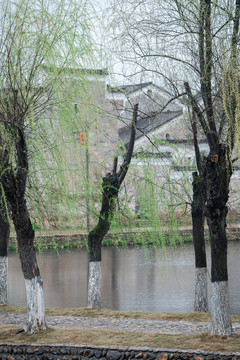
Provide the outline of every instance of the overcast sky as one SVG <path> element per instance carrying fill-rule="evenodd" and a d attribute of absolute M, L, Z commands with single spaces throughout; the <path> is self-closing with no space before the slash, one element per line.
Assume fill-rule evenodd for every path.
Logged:
<path fill-rule="evenodd" d="M 125 76 L 126 73 L 130 73 L 129 66 L 123 66 L 118 57 L 114 55 L 114 51 L 115 47 L 112 42 L 109 42 L 108 33 L 103 27 L 109 25 L 109 14 L 108 9 L 111 5 L 111 0 L 98 0 L 94 2 L 94 6 L 99 16 L 100 21 L 96 21 L 95 26 L 95 35 L 97 39 L 97 42 L 102 44 L 103 51 L 101 58 L 96 67 L 107 68 L 110 74 L 107 80 L 112 85 L 119 85 L 128 84 L 133 82 L 137 83 L 142 81 L 141 74 L 132 79 Z"/>

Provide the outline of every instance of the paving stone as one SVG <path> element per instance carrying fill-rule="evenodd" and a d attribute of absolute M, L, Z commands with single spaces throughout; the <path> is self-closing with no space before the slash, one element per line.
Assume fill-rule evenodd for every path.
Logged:
<path fill-rule="evenodd" d="M 172 321 L 164 320 L 148 320 L 142 319 L 120 318 L 107 318 L 103 317 L 95 318 L 65 316 L 47 316 L 47 322 L 50 327 L 68 328 L 91 329 L 101 328 L 102 329 L 117 331 L 145 332 L 152 333 L 179 334 L 197 334 L 207 332 L 210 324 L 206 322 Z M 3 324 L 23 326 L 26 320 L 26 315 L 22 314 L 13 314 L 9 313 L 7 317 L 3 312 L 0 312 L 0 323 Z M 233 323 L 233 328 L 235 333 L 240 333 L 240 323 Z"/>

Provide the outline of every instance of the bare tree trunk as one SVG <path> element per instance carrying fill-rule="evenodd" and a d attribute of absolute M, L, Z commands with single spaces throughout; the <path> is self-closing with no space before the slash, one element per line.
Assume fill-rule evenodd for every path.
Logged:
<path fill-rule="evenodd" d="M 205 218 L 204 213 L 204 186 L 201 177 L 197 173 L 193 173 L 193 190 L 192 213 L 192 219 L 193 239 L 195 255 L 195 292 L 194 311 L 204 312 L 208 312 L 208 302 L 207 279 L 207 272 L 206 253 L 204 235 L 204 222 Z"/>
<path fill-rule="evenodd" d="M 0 304 L 7 304 L 8 302 L 8 246 L 10 231 L 10 227 L 5 208 L 4 204 L 2 204 L 0 208 Z"/>
<path fill-rule="evenodd" d="M 16 168 L 11 164 L 8 151 L 6 149 L 4 158 L 5 162 L 4 168 L 7 169 L 1 179 L 5 196 L 8 203 L 16 233 L 21 264 L 25 281 L 27 300 L 27 321 L 24 327 L 17 332 L 25 331 L 29 333 L 32 333 L 40 329 L 46 329 L 44 297 L 43 290 L 43 284 L 37 263 L 33 240 L 34 241 L 35 234 L 30 219 L 26 204 L 25 195 L 26 185 L 28 173 L 28 158 L 27 145 L 25 139 L 25 135 L 21 127 L 12 126 L 11 130 L 13 134 L 15 134 L 17 140 L 15 144 L 16 152 L 17 156 L 16 161 Z"/>
<path fill-rule="evenodd" d="M 19 202 L 17 207 L 11 205 L 13 222 L 16 230 L 19 252 L 20 260 L 25 281 L 27 300 L 27 322 L 24 327 L 23 330 L 27 332 L 32 333 L 40 329 L 46 329 L 43 284 L 37 263 L 33 240 L 35 235 L 29 216 L 25 201 L 25 200 Z"/>
<path fill-rule="evenodd" d="M 102 276 L 101 265 L 101 261 L 89 261 L 89 267 L 88 272 L 89 270 L 88 277 L 88 292 L 87 307 L 90 308 L 101 308 L 102 306 L 102 298 L 101 293 L 102 279 L 101 281 Z"/>
<path fill-rule="evenodd" d="M 85 152 L 86 160 L 86 212 L 87 230 L 88 234 L 90 231 L 90 200 L 89 195 L 90 197 L 89 190 L 89 156 L 88 141 L 87 143 Z"/>
<path fill-rule="evenodd" d="M 225 148 L 220 144 L 217 153 L 208 155 L 206 166 L 206 180 L 207 196 L 206 215 L 209 228 L 211 247 L 211 256 L 212 260 L 211 275 L 212 288 L 211 303 L 211 333 L 214 334 L 232 336 L 232 328 L 229 305 L 228 280 L 227 253 L 226 219 L 228 209 L 226 205 L 228 200 L 229 190 L 229 183 L 231 175 L 231 165 L 227 163 Z"/>
<path fill-rule="evenodd" d="M 87 304 L 88 308 L 98 308 L 102 307 L 101 284 L 101 253 L 102 241 L 105 236 L 109 230 L 112 213 L 114 210 L 116 197 L 118 196 L 119 186 L 118 178 L 116 174 L 109 174 L 103 178 L 102 191 L 102 205 L 101 209 L 98 223 L 94 229 L 90 232 L 88 236 L 89 258 L 88 288 L 88 300 Z"/>
<path fill-rule="evenodd" d="M 101 284 L 101 248 L 103 239 L 109 230 L 114 210 L 120 187 L 127 173 L 130 164 L 134 146 L 135 138 L 138 107 L 138 103 L 134 107 L 132 124 L 130 141 L 129 142 L 128 150 L 119 171 L 117 173 L 117 156 L 114 160 L 112 173 L 108 173 L 103 179 L 102 184 L 102 204 L 98 223 L 88 236 L 89 258 L 88 288 L 88 299 L 87 306 L 90 308 L 97 308 L 102 307 Z"/>
<path fill-rule="evenodd" d="M 0 203 L 0 304 L 7 304 L 8 302 L 8 247 L 10 231 L 10 226 L 8 218 L 7 200 L 6 199 L 3 192 L 3 191 L 2 187 L 0 191 L 1 196 Z"/>

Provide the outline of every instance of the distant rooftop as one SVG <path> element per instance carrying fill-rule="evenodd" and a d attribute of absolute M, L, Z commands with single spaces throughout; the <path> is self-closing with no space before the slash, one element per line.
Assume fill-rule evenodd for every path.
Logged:
<path fill-rule="evenodd" d="M 144 83 L 129 85 L 125 85 L 114 87 L 110 86 L 112 85 L 107 85 L 107 90 L 112 93 L 122 93 L 128 95 L 129 95 L 139 90 L 143 90 L 144 88 L 154 84 L 151 82 L 146 82 Z M 154 86 L 156 86 L 155 84 Z"/>
<path fill-rule="evenodd" d="M 154 115 L 147 116 L 143 118 L 140 118 L 137 122 L 136 129 L 137 127 L 136 134 L 136 139 L 138 139 L 151 132 L 157 129 L 164 124 L 170 121 L 179 116 L 183 113 L 183 109 L 176 111 L 170 111 L 164 112 Z M 119 137 L 127 148 L 130 138 L 131 129 L 130 126 L 125 126 L 121 128 L 119 128 L 118 134 L 119 132 Z"/>
<path fill-rule="evenodd" d="M 91 75 L 108 75 L 108 70 L 106 69 L 97 69 L 79 68 L 73 68 L 69 67 L 61 68 L 54 67 L 52 68 L 48 66 L 43 65 L 42 68 L 45 70 L 50 72 L 53 71 L 59 70 L 60 72 L 73 74 L 77 73 Z"/>

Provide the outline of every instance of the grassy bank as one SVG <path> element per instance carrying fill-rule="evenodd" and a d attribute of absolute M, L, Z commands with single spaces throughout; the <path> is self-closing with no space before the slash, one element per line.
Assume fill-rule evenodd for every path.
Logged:
<path fill-rule="evenodd" d="M 193 241 L 192 240 L 191 230 L 183 230 L 172 233 L 168 232 L 156 233 L 156 231 L 149 230 L 135 229 L 137 231 L 130 231 L 107 234 L 102 243 L 102 246 L 118 246 L 122 247 L 151 245 L 156 247 L 169 244 L 180 244 Z M 61 234 L 48 235 L 44 233 L 36 233 L 35 246 L 37 250 L 73 248 L 78 248 L 87 247 L 87 235 L 82 233 L 64 232 Z M 11 237 L 9 243 L 9 250 L 17 250 L 17 242 L 15 237 Z"/>
<path fill-rule="evenodd" d="M 228 338 L 220 336 L 211 336 L 207 334 L 193 335 L 173 335 L 155 334 L 123 332 L 118 332 L 99 330 L 77 330 L 49 329 L 46 331 L 42 331 L 32 335 L 24 334 L 14 335 L 14 327 L 1 327 L 0 332 L 0 342 L 6 342 L 27 344 L 53 344 L 57 343 L 72 344 L 101 345 L 108 346 L 112 345 L 123 346 L 146 347 L 158 348 L 193 349 L 217 351 L 235 352 L 239 351 L 240 335 L 236 335 L 232 338 Z"/>
<path fill-rule="evenodd" d="M 13 334 L 16 328 L 6 326 L 2 326 L 0 330 L 0 342 L 8 342 L 22 344 L 71 344 L 94 345 L 100 345 L 109 346 L 113 345 L 120 346 L 146 347 L 159 348 L 184 349 L 193 349 L 215 351 L 238 352 L 239 350 L 240 335 L 235 335 L 231 338 L 227 338 L 223 336 L 212 336 L 205 333 L 197 335 L 176 335 L 154 334 L 131 332 L 96 330 L 82 330 L 74 329 L 70 330 L 66 329 L 50 329 L 30 335 L 22 333 L 17 335 Z"/>
<path fill-rule="evenodd" d="M 211 320 L 210 313 L 201 313 L 197 312 L 187 313 L 148 313 L 140 312 L 126 311 L 112 310 L 103 308 L 99 309 L 77 308 L 46 308 L 46 314 L 54 316 L 66 316 L 89 317 L 98 317 L 121 318 L 146 319 L 147 320 L 172 320 L 198 322 L 207 322 Z M 0 305 L 0 312 L 17 313 L 26 314 L 27 310 L 25 306 L 9 305 Z M 232 315 L 231 318 L 233 322 L 240 322 L 240 316 Z"/>
<path fill-rule="evenodd" d="M 153 228 L 136 228 L 132 229 L 122 229 L 121 231 L 108 233 L 101 244 L 104 246 L 118 246 L 122 247 L 133 246 L 142 246 L 151 245 L 157 247 L 170 244 L 175 245 L 192 242 L 192 231 L 190 227 L 175 228 L 171 230 L 164 229 L 160 231 L 153 230 Z M 47 249 L 83 248 L 87 247 L 87 234 L 79 230 L 70 230 L 36 231 L 35 246 L 37 250 L 41 251 Z M 238 226 L 228 228 L 227 235 L 229 240 L 240 240 L 240 227 Z M 17 242 L 15 236 L 11 236 L 9 243 L 9 250 L 17 250 Z M 208 240 L 208 232 L 206 229 L 205 239 Z"/>
<path fill-rule="evenodd" d="M 38 333 L 30 335 L 21 333 L 17 335 L 14 332 L 17 327 L 7 326 L 1 326 L 0 331 L 0 342 L 52 344 L 59 343 L 75 344 L 98 345 L 110 345 L 125 346 L 163 348 L 194 349 L 218 351 L 228 351 L 235 352 L 239 351 L 240 335 L 235 335 L 231 338 L 227 338 L 222 336 L 212 336 L 205 333 L 197 335 L 177 335 L 155 334 L 119 331 L 94 330 L 62 329 L 53 329 L 51 328 L 46 331 L 39 331 Z M 115 311 L 106 309 L 66 308 L 47 308 L 46 313 L 49 315 L 56 315 L 61 316 L 65 315 L 86 317 L 95 317 L 126 318 L 171 320 L 200 321 L 210 321 L 210 315 L 202 313 L 143 313 L 124 311 Z M 10 305 L 1 305 L 0 311 L 15 313 L 26 313 L 26 307 Z M 232 316 L 232 320 L 240 322 L 240 316 Z"/>

